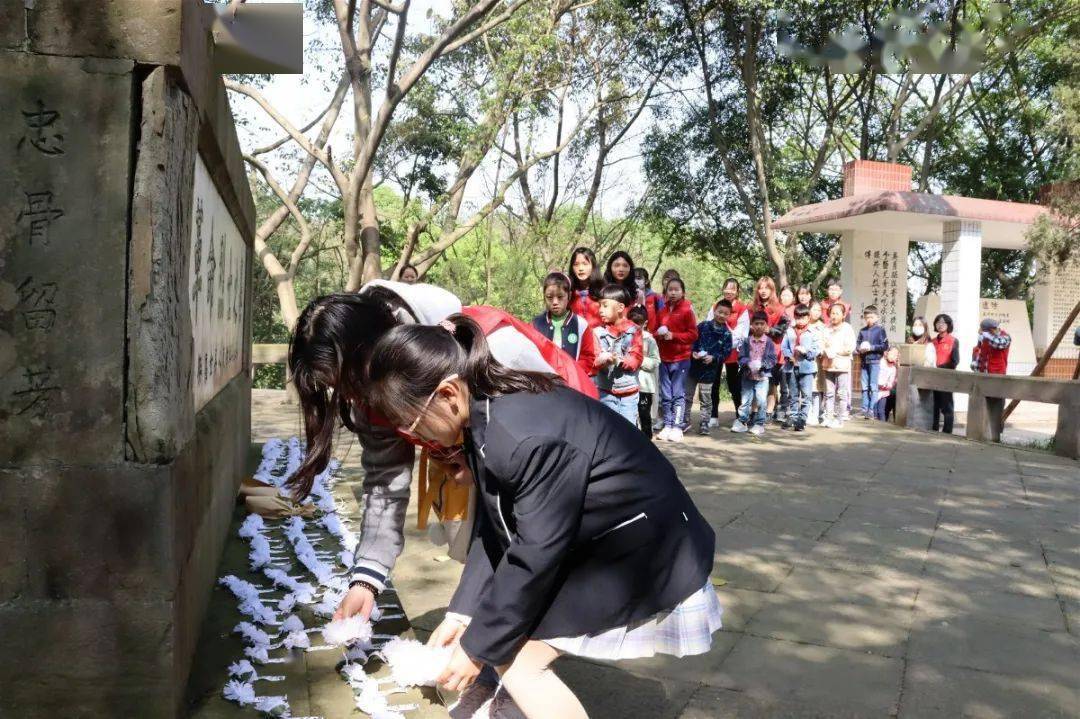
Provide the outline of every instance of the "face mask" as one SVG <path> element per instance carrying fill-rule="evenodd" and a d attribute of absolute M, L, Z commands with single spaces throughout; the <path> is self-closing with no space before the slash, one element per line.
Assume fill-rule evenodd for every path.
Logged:
<path fill-rule="evenodd" d="M 644 278 L 635 278 L 635 284 L 638 289 L 645 289 L 646 283 Z"/>
<path fill-rule="evenodd" d="M 924 327 L 916 325 L 912 327 L 912 335 L 917 338 L 922 336 L 924 333 Z"/>

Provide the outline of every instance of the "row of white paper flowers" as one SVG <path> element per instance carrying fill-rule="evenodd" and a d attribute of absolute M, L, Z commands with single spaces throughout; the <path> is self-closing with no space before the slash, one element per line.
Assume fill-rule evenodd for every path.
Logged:
<path fill-rule="evenodd" d="M 348 589 L 348 577 L 358 539 L 341 517 L 332 489 L 340 463 L 333 459 L 325 471 L 316 477 L 308 503 L 314 503 L 318 513 L 317 523 L 336 539 L 337 548 L 322 548 L 323 534 L 310 531 L 307 521 L 295 516 L 283 521 L 266 522 L 258 514 L 249 514 L 238 532 L 248 542 L 251 571 L 263 574 L 270 584 L 262 587 L 230 574 L 219 580 L 238 600 L 238 610 L 248 618 L 233 629 L 245 641 L 244 657 L 231 664 L 223 695 L 226 699 L 274 717 L 292 717 L 286 695 L 257 695 L 255 683 L 283 681 L 283 676 L 260 675 L 254 666 L 287 662 L 287 656 L 270 656 L 278 650 L 322 651 L 340 648 L 345 658 L 341 672 L 354 691 L 357 708 L 377 719 L 404 719 L 404 713 L 416 709 L 416 705 L 389 704 L 389 695 L 405 691 L 407 686 L 432 686 L 449 659 L 450 650 L 429 648 L 414 640 L 373 633 L 372 623 L 357 616 L 309 629 L 293 611 L 299 605 L 309 607 L 318 617 L 331 618 Z M 295 436 L 287 441 L 272 439 L 265 444 L 255 479 L 278 487 L 283 496 L 288 493 L 282 486 L 301 464 L 304 450 Z M 372 653 L 389 664 L 391 676 L 381 680 L 365 673 L 364 665 Z M 403 614 L 383 614 L 384 609 L 400 611 L 398 604 L 375 607 L 370 620 L 401 618 Z M 288 574 L 292 556 L 306 571 L 298 577 Z M 275 602 L 262 597 L 281 590 L 286 594 Z M 314 646 L 309 635 L 319 632 L 323 643 Z"/>

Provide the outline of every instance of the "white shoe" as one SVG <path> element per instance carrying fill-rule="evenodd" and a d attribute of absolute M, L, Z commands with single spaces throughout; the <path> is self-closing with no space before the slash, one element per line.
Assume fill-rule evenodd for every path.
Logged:
<path fill-rule="evenodd" d="M 719 426 L 719 423 L 717 418 L 713 417 L 709 420 L 708 424 L 709 428 L 715 428 Z"/>
<path fill-rule="evenodd" d="M 677 428 L 673 428 L 668 436 L 668 441 L 672 442 L 679 443 L 683 442 L 683 431 Z"/>
<path fill-rule="evenodd" d="M 760 436 L 765 433 L 765 428 L 760 425 L 754 425 L 749 431 L 752 435 Z"/>
<path fill-rule="evenodd" d="M 810 427 L 815 426 L 819 426 L 819 421 L 814 417 L 807 417 L 805 424 L 805 426 Z"/>
<path fill-rule="evenodd" d="M 744 433 L 748 432 L 748 426 L 740 420 L 736 419 L 734 423 L 731 428 L 731 432 L 738 433 Z"/>
<path fill-rule="evenodd" d="M 659 441 L 670 441 L 670 436 L 671 428 L 665 427 L 659 431 L 655 438 Z"/>

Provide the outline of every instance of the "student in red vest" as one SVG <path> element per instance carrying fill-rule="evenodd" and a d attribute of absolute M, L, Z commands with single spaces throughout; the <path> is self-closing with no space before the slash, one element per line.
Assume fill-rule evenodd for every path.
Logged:
<path fill-rule="evenodd" d="M 937 334 L 933 341 L 937 368 L 956 369 L 959 363 L 959 347 L 955 337 L 952 333 L 954 327 L 952 318 L 946 314 L 938 314 L 934 320 L 934 327 Z M 932 429 L 937 432 L 940 428 L 946 433 L 952 433 L 954 420 L 954 400 L 952 392 L 933 390 L 933 418 Z"/>
<path fill-rule="evenodd" d="M 743 340 L 749 335 L 750 318 L 749 305 L 743 303 L 740 297 L 741 287 L 737 279 L 730 277 L 725 280 L 721 294 L 722 298 L 731 303 L 732 309 L 727 319 L 727 325 L 732 334 L 732 352 L 725 358 L 723 368 L 729 393 L 733 401 L 735 411 L 737 412 L 741 403 L 741 379 L 738 358 L 738 348 Z M 712 418 L 709 427 L 718 427 L 718 410 L 720 382 L 716 381 L 712 386 Z"/>
<path fill-rule="evenodd" d="M 663 298 L 651 288 L 649 271 L 642 267 L 635 267 L 633 273 L 636 291 L 644 298 L 638 303 L 645 308 L 648 317 L 646 326 L 650 333 L 656 328 L 656 317 L 664 305 Z"/>
<path fill-rule="evenodd" d="M 832 278 L 828 281 L 826 298 L 822 300 L 822 306 L 823 316 L 828 317 L 833 304 L 839 304 L 843 307 L 845 312 L 844 317 L 845 322 L 850 321 L 851 309 L 851 304 L 842 298 L 843 288 L 839 279 Z"/>
<path fill-rule="evenodd" d="M 570 308 L 576 314 L 586 319 L 590 327 L 595 327 L 600 323 L 599 310 L 600 294 L 605 283 L 594 253 L 591 249 L 582 246 L 575 249 L 571 255 L 568 272 L 571 282 L 572 295 Z"/>
<path fill-rule="evenodd" d="M 971 365 L 971 370 L 975 372 L 1006 375 L 1011 338 L 1005 331 L 1000 328 L 998 321 L 992 318 L 986 318 L 981 321 L 978 342 L 973 349 Z"/>

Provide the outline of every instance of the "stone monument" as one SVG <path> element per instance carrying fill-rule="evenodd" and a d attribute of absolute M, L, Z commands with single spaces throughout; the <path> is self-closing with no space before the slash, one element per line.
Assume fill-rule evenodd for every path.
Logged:
<path fill-rule="evenodd" d="M 0 628 L 0 717 L 169 717 L 179 715 L 183 691 L 250 444 L 250 303 L 254 209 L 224 88 L 213 66 L 212 16 L 199 0 L 148 0 L 102 3 L 76 0 L 0 3 L 0 268 Z"/>

